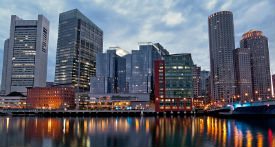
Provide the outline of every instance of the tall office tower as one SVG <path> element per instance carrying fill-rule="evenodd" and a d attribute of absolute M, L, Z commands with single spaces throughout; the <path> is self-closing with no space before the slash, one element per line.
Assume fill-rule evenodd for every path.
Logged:
<path fill-rule="evenodd" d="M 168 55 L 170 53 L 165 49 L 158 43 L 145 42 L 141 42 L 140 44 L 139 42 L 139 50 L 134 50 L 132 51 L 132 55 L 127 57 L 128 58 L 127 62 L 130 60 L 132 61 L 128 64 L 127 63 L 127 68 L 129 71 L 129 68 L 132 72 L 126 71 L 127 75 L 127 77 L 131 77 L 129 84 L 129 92 L 132 93 L 153 93 L 154 78 L 154 61 L 156 60 L 160 60 L 164 55 Z M 131 70 L 129 67 L 129 64 L 131 64 Z"/>
<path fill-rule="evenodd" d="M 164 56 L 164 60 L 156 60 L 155 63 L 155 102 L 156 108 L 155 106 L 157 112 L 162 111 L 188 111 L 192 110 L 192 106 L 193 90 L 193 67 L 194 65 L 190 54 L 174 54 L 170 55 Z"/>
<path fill-rule="evenodd" d="M 250 101 L 253 96 L 252 89 L 252 79 L 251 74 L 250 53 L 250 49 L 248 48 L 238 48 L 234 50 L 234 64 L 235 68 L 236 92 L 236 97 L 235 95 L 237 101 Z"/>
<path fill-rule="evenodd" d="M 6 87 L 6 80 L 7 68 L 8 58 L 7 54 L 8 56 L 9 46 L 9 39 L 6 39 L 4 45 L 4 51 L 3 58 L 2 73 L 1 92 L 2 95 L 5 95 Z"/>
<path fill-rule="evenodd" d="M 194 65 L 193 70 L 193 90 L 194 98 L 200 98 L 202 97 L 202 93 L 201 89 L 202 85 L 201 80 L 201 67 L 199 67 L 196 65 Z"/>
<path fill-rule="evenodd" d="M 102 53 L 103 49 L 103 31 L 77 9 L 74 9 L 69 11 L 61 13 L 59 16 L 59 21 L 58 38 L 57 47 L 56 60 L 55 79 L 54 81 L 55 85 L 63 86 L 73 86 L 76 88 L 76 92 L 84 92 L 89 90 L 90 77 L 95 76 L 96 72 L 96 53 Z M 75 102 L 78 103 L 78 100 Z"/>
<path fill-rule="evenodd" d="M 124 56 L 124 57 L 126 61 L 126 93 L 129 93 L 129 88 L 131 80 L 132 70 L 132 54 L 128 54 Z"/>
<path fill-rule="evenodd" d="M 208 71 L 202 70 L 201 73 L 201 83 L 202 87 L 201 85 L 202 96 L 206 96 L 206 86 L 207 82 L 206 84 L 206 78 L 208 78 L 210 74 L 210 72 Z"/>
<path fill-rule="evenodd" d="M 270 64 L 269 55 L 268 42 L 268 38 L 264 36 L 263 35 L 261 31 L 250 30 L 250 31 L 242 35 L 242 39 L 243 38 L 240 42 L 240 47 L 243 48 L 250 48 L 251 56 L 251 66 L 252 84 L 253 96 L 255 100 L 260 100 L 262 99 L 271 98 L 271 83 Z"/>
<path fill-rule="evenodd" d="M 94 94 L 105 93 L 125 93 L 126 91 L 126 59 L 117 55 L 117 54 L 121 52 L 121 48 L 120 50 L 109 50 L 108 49 L 106 53 L 98 53 L 96 56 L 96 77 L 91 77 L 90 90 L 90 92 Z"/>
<path fill-rule="evenodd" d="M 275 94 L 275 74 L 272 75 L 273 88 L 273 97 Z"/>
<path fill-rule="evenodd" d="M 8 94 L 13 91 L 25 93 L 27 92 L 27 87 L 46 87 L 47 67 L 48 44 L 49 34 L 49 21 L 42 15 L 38 15 L 38 20 L 24 20 L 15 15 L 11 15 L 10 34 L 10 39 L 5 41 L 3 64 L 2 77 L 2 88 L 5 92 L 3 93 Z"/>
<path fill-rule="evenodd" d="M 235 49 L 234 34 L 233 14 L 229 11 L 220 11 L 222 12 L 217 12 L 213 14 L 208 17 L 209 35 L 210 58 L 211 76 L 211 93 L 212 101 L 220 101 L 224 99 L 225 101 L 230 102 L 230 101 L 235 93 L 234 67 L 233 60 L 233 50 Z"/>
<path fill-rule="evenodd" d="M 211 103 L 211 98 L 212 100 L 211 95 L 211 82 L 210 78 L 211 80 L 210 76 L 210 74 L 205 80 L 205 85 L 206 87 L 204 100 L 205 104 L 207 104 Z"/>

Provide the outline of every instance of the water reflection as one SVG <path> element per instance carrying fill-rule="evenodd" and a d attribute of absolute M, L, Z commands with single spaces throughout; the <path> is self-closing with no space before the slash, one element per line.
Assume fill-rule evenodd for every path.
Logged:
<path fill-rule="evenodd" d="M 275 147 L 275 118 L 255 119 L 226 119 L 210 117 L 116 117 L 76 118 L 52 118 L 30 117 L 0 117 L 0 146 L 203 146 L 207 147 L 211 146 L 226 147 L 232 146 L 241 147 L 250 147 L 254 146 L 261 147 Z"/>

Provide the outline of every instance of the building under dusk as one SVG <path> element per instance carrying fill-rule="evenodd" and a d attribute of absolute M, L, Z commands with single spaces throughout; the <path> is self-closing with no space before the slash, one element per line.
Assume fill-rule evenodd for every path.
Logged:
<path fill-rule="evenodd" d="M 155 63 L 155 109 L 157 112 L 172 111 L 191 111 L 192 109 L 193 87 L 193 67 L 194 65 L 190 54 L 175 54 L 171 55 L 164 56 L 164 60 L 156 60 Z"/>
<path fill-rule="evenodd" d="M 210 75 L 211 85 L 211 95 L 212 101 L 216 101 L 216 102 L 224 100 L 229 103 L 235 93 L 235 87 L 233 56 L 233 50 L 235 49 L 234 32 L 233 14 L 229 11 L 220 11 L 222 12 L 217 12 L 213 14 L 208 17 L 209 37 L 210 59 L 210 67 L 211 71 Z"/>
<path fill-rule="evenodd" d="M 106 53 L 98 53 L 96 56 L 96 77 L 91 77 L 90 90 L 90 92 L 94 94 L 119 93 L 125 93 L 126 91 L 126 59 L 118 55 L 119 52 L 123 52 L 125 50 L 121 49 L 114 49 L 112 50 L 107 50 Z"/>
<path fill-rule="evenodd" d="M 26 99 L 27 108 L 36 109 L 57 109 L 74 108 L 75 106 L 75 91 L 73 87 L 40 87 L 36 88 L 28 88 L 27 91 L 27 101 Z"/>
<path fill-rule="evenodd" d="M 129 93 L 147 93 L 151 94 L 153 93 L 154 81 L 154 62 L 155 60 L 159 60 L 161 59 L 163 55 L 167 55 L 170 53 L 165 49 L 163 48 L 161 44 L 157 43 L 147 42 L 140 42 L 139 45 L 139 50 L 132 50 L 132 54 L 130 54 L 125 57 L 126 59 L 126 80 L 128 87 Z"/>
<path fill-rule="evenodd" d="M 193 90 L 194 98 L 202 98 L 202 89 L 201 74 L 201 67 L 200 67 L 196 65 L 194 65 L 193 70 Z"/>
<path fill-rule="evenodd" d="M 242 39 L 240 42 L 240 47 L 243 48 L 250 48 L 251 64 L 252 87 L 254 100 L 259 100 L 271 98 L 271 79 L 270 66 L 269 53 L 268 42 L 268 38 L 263 35 L 261 31 L 251 30 L 250 31 L 242 35 Z"/>
<path fill-rule="evenodd" d="M 250 101 L 253 96 L 252 87 L 251 67 L 250 61 L 251 59 L 250 52 L 250 48 L 236 48 L 234 51 L 234 61 L 236 81 L 236 93 L 234 97 L 236 101 Z"/>
<path fill-rule="evenodd" d="M 27 87 L 46 87 L 47 67 L 48 50 L 49 30 L 49 21 L 42 15 L 38 15 L 38 20 L 24 20 L 13 14 L 11 17 L 10 34 L 9 39 L 5 40 L 3 60 L 2 77 L 2 84 L 1 86 L 2 94 L 6 95 L 14 91 L 23 93 L 24 95 L 27 91 Z"/>
<path fill-rule="evenodd" d="M 273 97 L 275 94 L 275 74 L 273 74 L 272 77 L 273 89 Z"/>
<path fill-rule="evenodd" d="M 69 11 L 64 12 L 59 15 L 59 21 L 58 36 L 56 58 L 56 63 L 54 84 L 58 86 L 72 86 L 76 88 L 77 93 L 89 91 L 90 77 L 95 76 L 96 70 L 96 54 L 103 52 L 103 31 L 88 18 L 77 9 L 74 9 Z M 77 97 L 76 102 L 77 106 L 84 101 L 79 97 Z"/>

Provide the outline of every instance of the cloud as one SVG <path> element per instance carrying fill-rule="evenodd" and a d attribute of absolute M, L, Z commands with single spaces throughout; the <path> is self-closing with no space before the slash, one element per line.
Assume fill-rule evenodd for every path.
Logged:
<path fill-rule="evenodd" d="M 233 1 L 232 0 L 228 0 L 221 6 L 221 10 L 228 10 L 231 6 Z"/>
<path fill-rule="evenodd" d="M 207 11 L 208 9 L 209 11 L 214 9 L 216 5 L 218 2 L 218 0 L 208 0 L 206 4 Z"/>
<path fill-rule="evenodd" d="M 169 26 L 173 26 L 178 25 L 187 20 L 185 18 L 184 19 L 181 13 L 177 12 L 168 12 L 167 14 L 162 17 L 162 21 L 165 22 L 166 25 Z"/>

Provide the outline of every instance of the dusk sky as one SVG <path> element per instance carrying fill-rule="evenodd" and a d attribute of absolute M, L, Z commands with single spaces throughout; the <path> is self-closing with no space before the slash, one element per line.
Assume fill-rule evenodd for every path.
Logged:
<path fill-rule="evenodd" d="M 263 33 L 269 40 L 269 45 L 271 69 L 271 73 L 275 74 L 275 62 L 274 57 L 275 53 L 274 44 L 275 40 L 274 36 L 275 30 L 275 0 L 172 0 L 92 0 L 46 0 L 0 0 L 0 7 L 0 73 L 2 73 L 3 51 L 5 39 L 9 38 L 10 20 L 10 15 L 17 15 L 23 19 L 37 19 L 37 14 L 43 14 L 50 22 L 50 32 L 48 54 L 48 72 L 47 81 L 53 81 L 54 77 L 58 31 L 58 25 L 59 13 L 76 8 L 78 9 L 104 31 L 104 51 L 112 46 L 118 46 L 130 52 L 132 49 L 138 49 L 138 42 L 158 42 L 171 53 L 191 53 L 194 63 L 202 67 L 203 70 L 209 70 L 209 52 L 208 29 L 208 16 L 215 12 L 224 10 L 233 12 L 235 32 L 235 46 L 239 48 L 239 42 L 243 33 L 245 33 L 252 29 L 263 31 Z"/>

